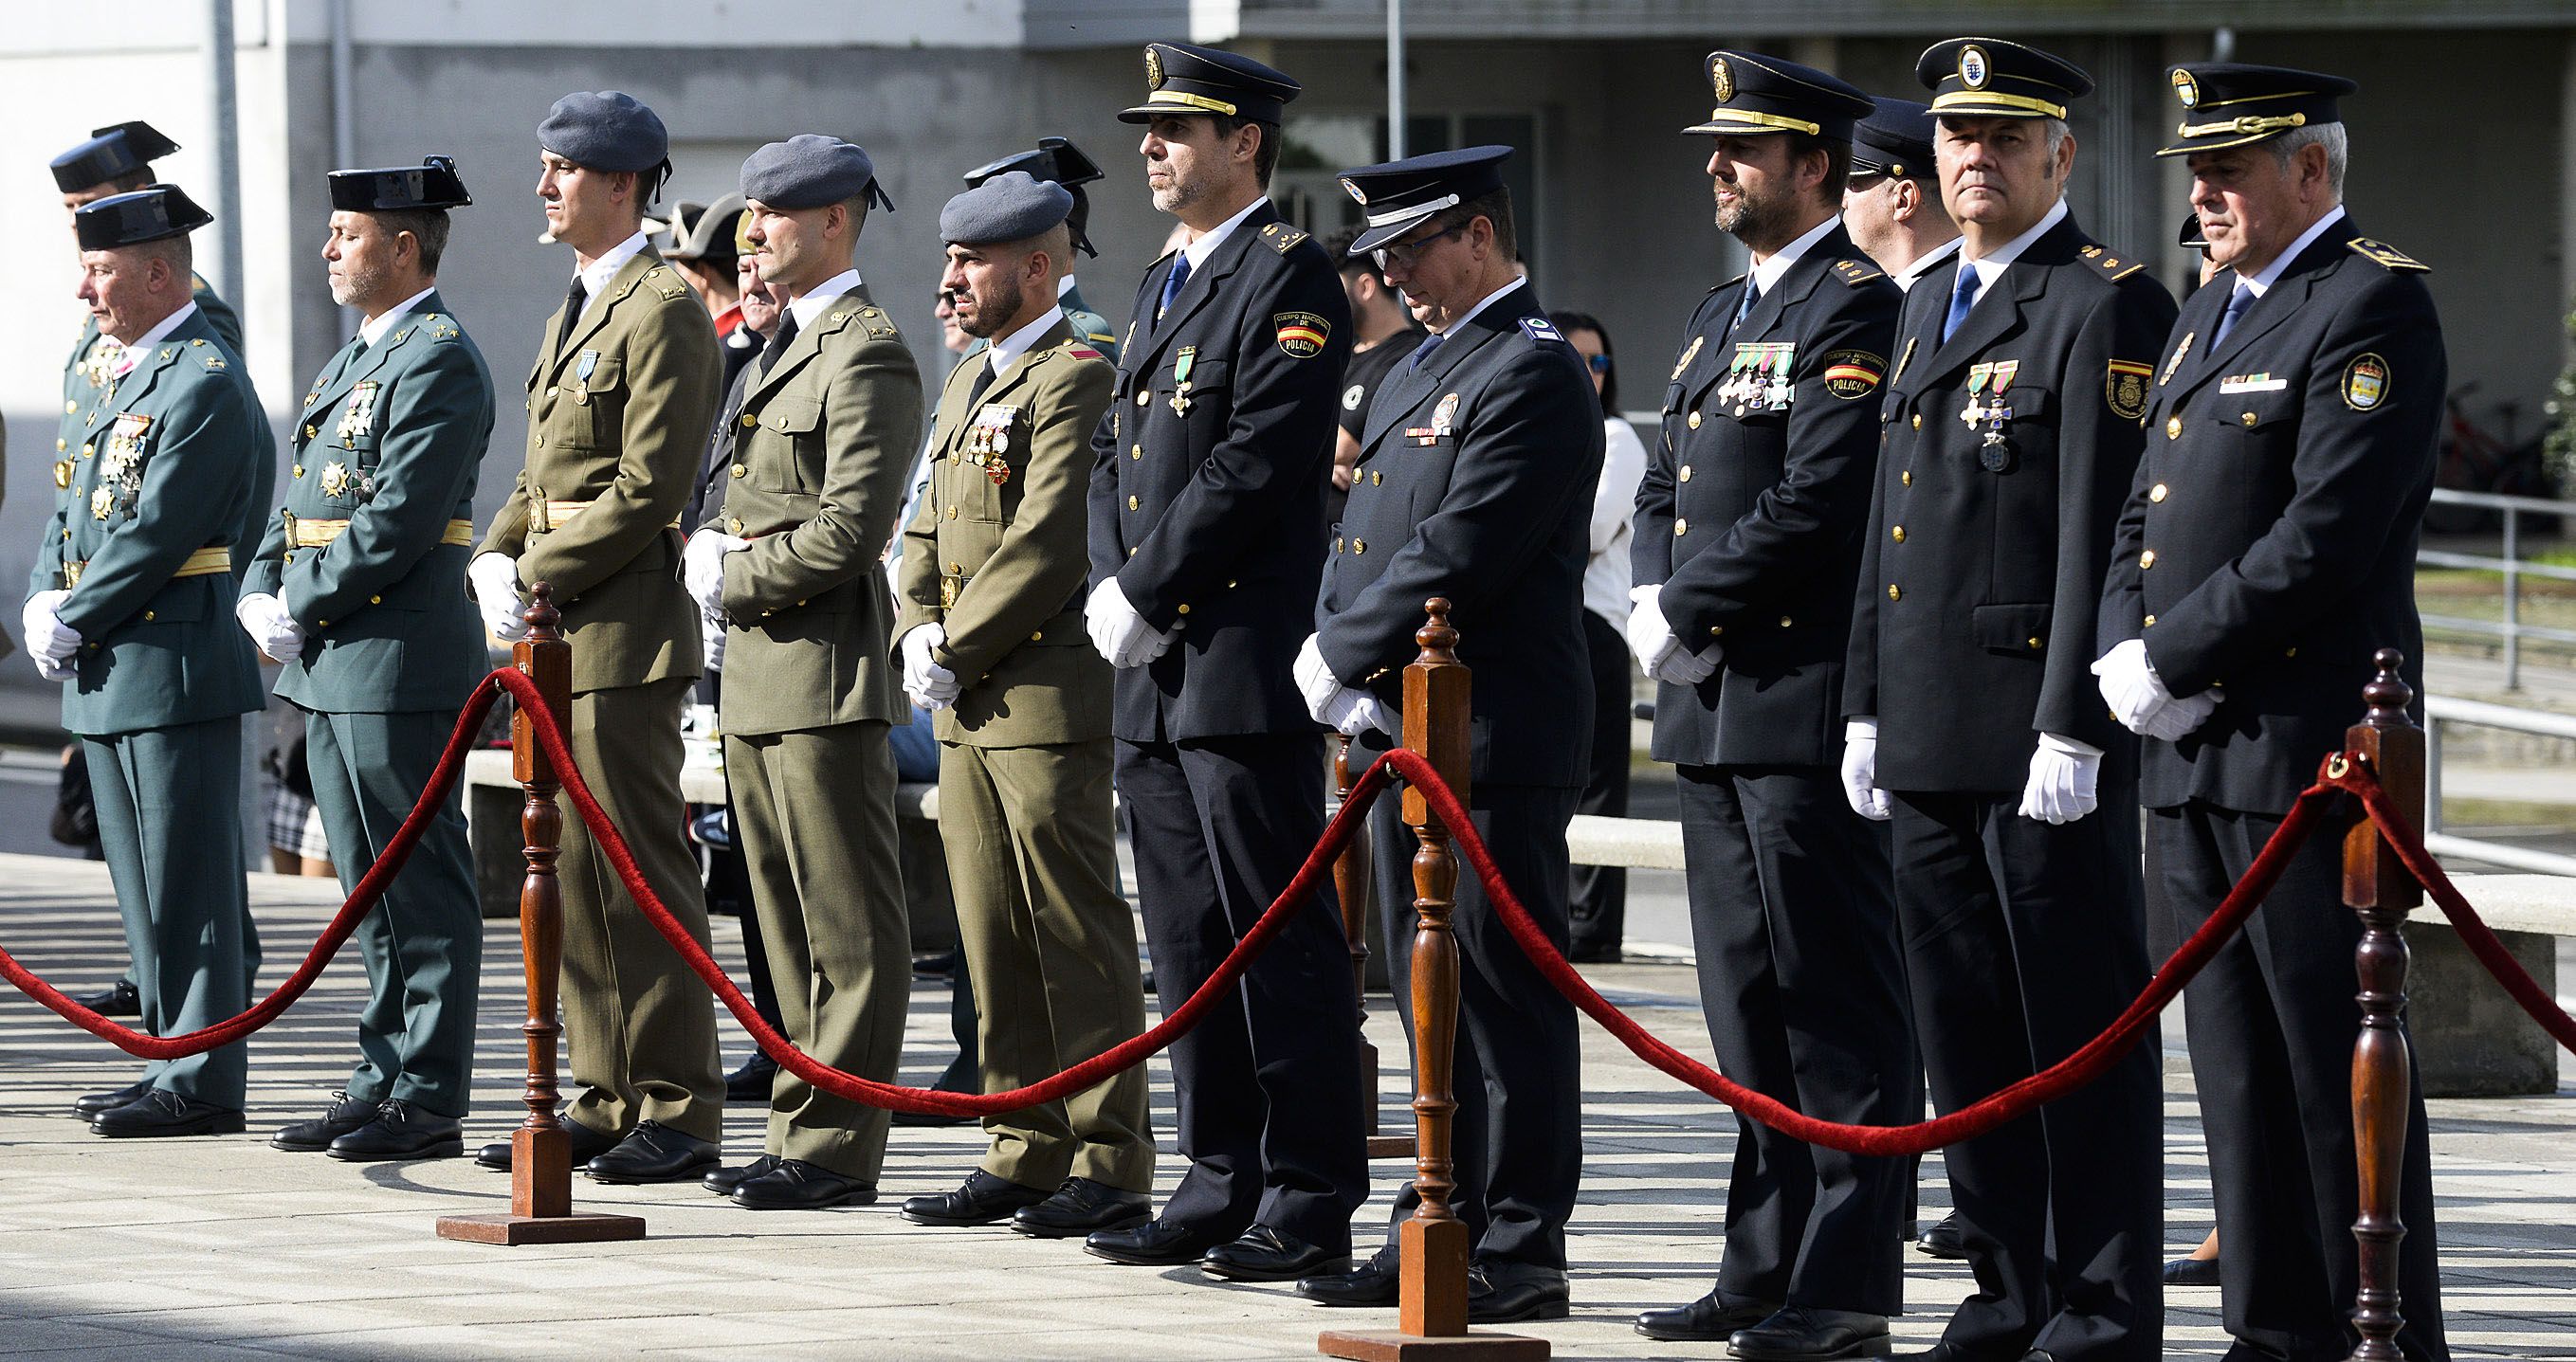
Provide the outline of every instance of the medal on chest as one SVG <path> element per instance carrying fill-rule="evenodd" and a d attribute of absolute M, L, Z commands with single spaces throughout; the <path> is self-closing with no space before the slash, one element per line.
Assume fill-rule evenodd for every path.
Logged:
<path fill-rule="evenodd" d="M 1192 373 L 1194 369 L 1197 346 L 1181 346 L 1176 350 L 1174 375 L 1175 389 L 1168 403 L 1176 416 L 1187 417 L 1191 403 Z"/>
<path fill-rule="evenodd" d="M 372 379 L 356 384 L 335 428 L 335 436 L 345 448 L 353 446 L 356 438 L 371 429 L 380 391 L 380 384 Z"/>
<path fill-rule="evenodd" d="M 1795 342 L 1738 342 L 1729 366 L 1728 377 L 1717 394 L 1722 402 L 1733 403 L 1733 414 L 1738 417 L 1751 413 L 1788 411 L 1794 399 L 1794 386 L 1791 377 L 1795 356 Z"/>
<path fill-rule="evenodd" d="M 1019 419 L 1021 408 L 1009 405 L 991 404 L 981 408 L 970 423 L 967 439 L 966 456 L 997 486 L 1007 483 L 1013 471 L 1008 459 L 1013 443 L 1011 431 Z"/>
<path fill-rule="evenodd" d="M 1982 439 L 1978 454 L 1979 465 L 1988 472 L 2001 473 L 2012 468 L 2018 452 L 2005 431 L 2014 413 L 2008 394 L 2018 369 L 2018 361 L 2006 360 L 1972 365 L 1968 377 L 1968 397 L 1960 418 L 1972 429 L 1982 428 Z"/>

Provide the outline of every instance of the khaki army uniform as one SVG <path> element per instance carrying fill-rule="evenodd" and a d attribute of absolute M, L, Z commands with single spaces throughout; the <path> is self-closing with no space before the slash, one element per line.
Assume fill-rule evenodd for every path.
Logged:
<path fill-rule="evenodd" d="M 892 533 L 921 429 L 920 373 L 892 322 L 861 287 L 833 297 L 746 384 L 718 526 L 752 542 L 724 559 L 723 610 L 728 622 L 720 718 L 732 806 L 787 1035 L 817 1060 L 884 1082 L 896 1077 L 910 989 L 909 931 L 898 860 L 889 726 L 909 718 L 889 656 L 891 599 L 878 551 Z M 887 1111 L 822 1093 L 784 1069 L 775 1076 L 764 1152 L 874 1184 L 890 1120 Z"/>
<path fill-rule="evenodd" d="M 523 588 L 549 582 L 572 646 L 572 710 L 567 727 L 577 765 L 662 902 L 702 946 L 709 940 L 702 886 L 682 832 L 680 715 L 702 666 L 697 614 L 677 578 L 679 516 L 687 501 L 719 393 L 718 345 L 705 309 L 649 246 L 624 265 L 573 320 L 557 310 L 529 378 L 527 463 L 478 551 L 513 556 Z M 569 1117 L 602 1134 L 623 1135 L 645 1118 L 709 1142 L 720 1138 L 722 1089 L 711 995 L 635 907 L 580 819 L 567 819 L 561 865 L 564 904 L 563 1001 L 572 1076 L 586 1088 L 568 1107 Z"/>
<path fill-rule="evenodd" d="M 974 390 L 990 359 L 978 352 L 956 366 L 941 398 L 928 490 L 906 531 L 899 633 L 937 622 L 947 634 L 933 659 L 956 674 L 963 689 L 954 707 L 939 712 L 941 824 L 968 968 L 977 982 L 982 1085 L 990 1093 L 1029 1084 L 1137 1034 L 1145 1025 L 1133 917 L 1116 888 L 1111 786 L 1111 669 L 1089 644 L 1082 616 L 1091 435 L 1111 400 L 1114 367 L 1061 319 L 979 395 Z M 1133 1068 L 1064 1101 L 985 1118 L 991 1145 L 983 1170 L 1022 1186 L 1051 1189 L 1073 1175 L 1133 1193 L 1149 1191 L 1154 1155 L 1143 1070 Z"/>

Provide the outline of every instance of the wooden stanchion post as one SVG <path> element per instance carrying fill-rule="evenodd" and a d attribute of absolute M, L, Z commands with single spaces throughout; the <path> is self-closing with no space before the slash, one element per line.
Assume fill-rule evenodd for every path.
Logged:
<path fill-rule="evenodd" d="M 520 896 L 527 1016 L 521 1028 L 527 1044 L 528 1075 L 522 1097 L 530 1114 L 512 1136 L 512 1205 L 509 1214 L 445 1216 L 437 1222 L 438 1237 L 501 1245 L 618 1241 L 645 1238 L 646 1223 L 636 1216 L 577 1212 L 571 1210 L 569 1141 L 557 1115 L 558 984 L 561 953 L 561 894 L 556 868 L 564 822 L 556 801 L 562 783 L 534 733 L 530 715 L 523 705 L 512 716 L 514 775 L 527 791 L 521 818 L 527 869 Z M 515 667 L 534 682 L 546 710 L 563 723 L 571 713 L 571 654 L 548 582 L 534 584 L 526 616 L 530 632 L 514 646 Z"/>
<path fill-rule="evenodd" d="M 1452 921 L 1457 868 L 1448 833 L 1418 790 L 1407 784 L 1401 814 L 1420 842 L 1412 863 L 1419 925 L 1412 945 L 1410 982 L 1414 1025 L 1417 1210 L 1399 1229 L 1400 1269 L 1399 1329 L 1324 1332 L 1318 1351 L 1363 1362 L 1402 1362 L 1429 1357 L 1542 1362 L 1551 1355 L 1546 1340 L 1468 1330 L 1469 1229 L 1450 1209 L 1456 1186 L 1451 1129 L 1457 1105 L 1452 1088 L 1459 1002 L 1459 954 Z M 1470 799 L 1470 672 L 1454 656 L 1458 635 L 1448 622 L 1449 601 L 1434 597 L 1426 603 L 1428 623 L 1415 635 L 1422 651 L 1404 673 L 1404 747 L 1422 755 L 1464 805 Z"/>
<path fill-rule="evenodd" d="M 2393 1338 L 2400 1328 L 2399 1247 L 2406 1231 L 2399 1212 L 2402 1157 L 2409 1135 L 2409 1044 L 2401 1025 L 2410 957 L 2402 927 L 2409 911 L 2422 903 L 2422 890 L 2366 816 L 2346 832 L 2343 848 L 2344 897 L 2365 926 L 2356 956 L 2362 1018 L 2352 1064 L 2352 1106 L 2358 1166 L 2358 1290 L 2353 1317 L 2362 1339 L 2352 1358 L 2394 1362 L 2402 1356 Z M 2425 738 L 2406 713 L 2414 695 L 2400 675 L 2402 653 L 2384 648 L 2375 654 L 2378 676 L 2364 688 L 2367 716 L 2347 732 L 2346 753 L 2371 771 L 2396 809 L 2406 812 L 2424 807 Z"/>

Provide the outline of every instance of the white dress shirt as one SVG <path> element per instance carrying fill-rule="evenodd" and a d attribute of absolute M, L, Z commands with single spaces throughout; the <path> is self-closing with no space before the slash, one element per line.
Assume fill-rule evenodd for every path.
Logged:
<path fill-rule="evenodd" d="M 790 302 L 787 309 L 794 317 L 800 331 L 811 327 L 835 299 L 860 287 L 863 281 L 858 271 L 854 268 L 840 272 Z"/>
<path fill-rule="evenodd" d="M 577 270 L 577 276 L 585 286 L 583 316 L 617 273 L 649 243 L 644 231 L 638 231 L 595 259 L 590 265 Z M 578 315 L 568 320 L 576 323 L 581 319 Z"/>
<path fill-rule="evenodd" d="M 2346 217 L 2344 210 L 2339 204 L 2313 224 L 2259 272 L 2251 276 L 2238 276 L 2241 284 L 2259 300 L 2279 279 L 2293 261 L 2324 233 Z"/>
<path fill-rule="evenodd" d="M 1187 260 L 1192 271 L 1197 271 L 1214 251 L 1255 211 L 1270 202 L 1266 197 L 1256 197 L 1251 203 L 1222 223 L 1197 237 L 1181 248 L 1180 255 Z"/>
<path fill-rule="evenodd" d="M 986 351 L 991 372 L 998 378 L 1033 347 L 1045 331 L 1064 318 L 1062 307 L 1050 307 L 1037 319 L 1017 329 L 1008 336 L 994 340 Z"/>
<path fill-rule="evenodd" d="M 371 348 L 404 316 L 435 290 L 435 283 L 361 325 L 359 332 L 360 338 Z"/>
<path fill-rule="evenodd" d="M 1961 247 L 1962 239 L 1954 236 L 1939 246 L 1910 262 L 1903 270 L 1892 277 L 1902 292 L 1910 292 L 1911 287 L 1925 275 L 1957 253 Z"/>
<path fill-rule="evenodd" d="M 1768 294 L 1804 254 L 1840 223 L 1838 215 L 1827 218 L 1767 258 L 1755 264 L 1750 273 L 1757 294 Z"/>
<path fill-rule="evenodd" d="M 2037 224 L 1985 257 L 1966 261 L 1962 268 L 1973 270 L 1978 280 L 1976 291 L 1971 300 L 1971 308 L 2005 271 L 2034 242 L 2068 216 L 2068 209 L 2062 197 Z"/>
<path fill-rule="evenodd" d="M 1624 630 L 1631 608 L 1629 594 L 1632 584 L 1631 550 L 1636 493 L 1646 467 L 1646 451 L 1632 424 L 1614 412 L 1605 416 L 1605 456 L 1590 519 L 1587 558 L 1582 581 L 1583 605 L 1615 628 Z"/>
<path fill-rule="evenodd" d="M 197 313 L 199 307 L 192 301 L 188 301 L 133 342 L 121 342 L 123 349 L 112 369 L 113 376 L 119 378 L 130 372 L 160 342 Z"/>

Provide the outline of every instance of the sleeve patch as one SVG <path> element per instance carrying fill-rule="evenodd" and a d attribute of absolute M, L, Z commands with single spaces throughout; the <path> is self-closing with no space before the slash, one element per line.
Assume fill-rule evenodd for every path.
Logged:
<path fill-rule="evenodd" d="M 2357 357 L 2347 365 L 2341 380 L 2341 396 L 2347 406 L 2357 411 L 2371 411 L 2383 404 L 2390 390 L 2392 375 L 2387 361 L 2377 353 L 2366 353 Z"/>
<path fill-rule="evenodd" d="M 2143 419 L 2148 395 L 2148 381 L 2153 371 L 2149 362 L 2108 360 L 2105 387 L 2105 402 L 2114 414 L 2126 420 Z"/>
<path fill-rule="evenodd" d="M 1323 352 L 1329 336 L 1330 323 L 1318 314 L 1302 311 L 1292 311 L 1273 315 L 1277 344 L 1283 353 L 1298 359 L 1311 358 Z"/>
<path fill-rule="evenodd" d="M 1884 277 L 1884 272 L 1867 263 L 1853 260 L 1840 260 L 1833 267 L 1835 275 L 1848 285 L 1856 287 L 1867 282 Z"/>
<path fill-rule="evenodd" d="M 1835 397 L 1847 400 L 1856 399 L 1877 390 L 1886 372 L 1887 361 L 1884 356 L 1856 349 L 1848 349 L 1828 353 L 1822 379 L 1827 391 Z"/>
<path fill-rule="evenodd" d="M 1565 338 L 1547 318 L 1534 316 L 1521 319 L 1520 328 L 1532 340 L 1565 344 Z"/>
<path fill-rule="evenodd" d="M 2394 271 L 2429 272 L 2431 267 L 2413 259 L 2387 243 L 2364 237 L 2357 237 L 2346 241 L 2347 248 L 2386 269 Z"/>

